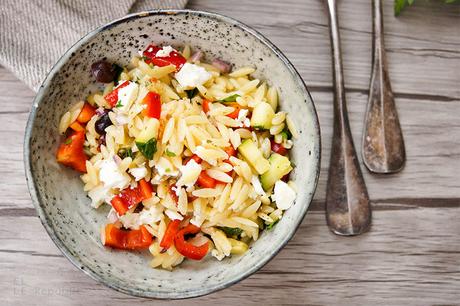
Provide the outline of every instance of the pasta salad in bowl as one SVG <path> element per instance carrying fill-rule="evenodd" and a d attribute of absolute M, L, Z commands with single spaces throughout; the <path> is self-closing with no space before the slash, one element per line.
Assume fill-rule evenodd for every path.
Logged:
<path fill-rule="evenodd" d="M 294 203 L 296 196 L 294 183 L 288 179 L 293 166 L 288 156 L 297 132 L 288 114 L 278 110 L 278 94 L 276 88 L 250 75 L 256 70 L 249 66 L 233 70 L 230 64 L 220 59 L 206 64 L 204 52 L 185 46 L 180 52 L 172 47 L 150 44 L 125 67 L 102 60 L 92 64 L 92 72 L 98 82 L 106 84 L 101 91 L 90 94 L 85 101 L 77 102 L 60 118 L 59 133 L 67 135 L 57 150 L 57 161 L 83 173 L 81 180 L 94 208 L 104 205 L 111 206 L 106 223 L 101 232 L 101 241 L 104 246 L 125 250 L 149 249 L 152 255 L 151 266 L 172 269 L 185 259 L 200 260 L 209 253 L 220 261 L 226 256 L 245 253 L 251 241 L 256 241 L 263 230 L 269 230 L 282 218 L 283 212 Z"/>

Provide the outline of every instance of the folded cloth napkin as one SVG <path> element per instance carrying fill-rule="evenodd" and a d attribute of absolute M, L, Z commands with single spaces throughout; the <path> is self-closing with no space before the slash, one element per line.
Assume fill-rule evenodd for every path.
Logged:
<path fill-rule="evenodd" d="M 86 33 L 95 28 L 114 19 L 119 18 L 129 13 L 152 9 L 179 8 L 184 8 L 188 0 L 99 0 L 95 1 L 81 0 L 2 0 L 0 4 L 0 64 L 7 68 L 36 92 L 52 66 L 66 50 Z"/>

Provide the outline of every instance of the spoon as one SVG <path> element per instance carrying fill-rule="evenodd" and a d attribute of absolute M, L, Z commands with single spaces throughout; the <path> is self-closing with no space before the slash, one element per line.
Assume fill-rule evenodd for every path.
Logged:
<path fill-rule="evenodd" d="M 347 112 L 343 73 L 338 24 L 337 7 L 336 0 L 327 0 L 329 12 L 330 31 L 332 52 L 333 66 L 334 106 L 334 117 L 333 136 L 327 188 L 326 205 L 326 216 L 328 225 L 331 231 L 339 235 L 358 235 L 368 230 L 371 222 L 371 213 L 369 197 L 359 164 L 351 133 Z"/>
<path fill-rule="evenodd" d="M 362 152 L 364 164 L 371 172 L 378 173 L 392 173 L 400 171 L 403 167 L 405 162 L 405 150 L 403 137 L 399 121 L 389 77 L 385 53 L 383 29 L 382 0 L 373 0 L 373 56 L 372 73 L 369 92 L 369 97 L 364 126 L 362 145 Z"/>

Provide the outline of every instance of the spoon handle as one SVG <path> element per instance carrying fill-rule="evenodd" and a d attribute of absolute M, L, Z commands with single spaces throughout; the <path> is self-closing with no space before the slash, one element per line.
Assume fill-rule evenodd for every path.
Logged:
<path fill-rule="evenodd" d="M 330 230 L 339 235 L 357 235 L 363 233 L 369 228 L 371 221 L 371 212 L 368 194 L 358 161 L 350 129 L 347 112 L 339 34 L 338 26 L 337 5 L 335 0 L 327 0 L 329 11 L 330 33 L 331 39 L 333 66 L 334 106 L 334 115 L 333 136 L 327 188 L 326 205 L 326 212 L 327 222 Z"/>
<path fill-rule="evenodd" d="M 373 56 L 372 73 L 369 92 L 369 97 L 363 132 L 362 148 L 363 160 L 367 168 L 371 171 L 377 173 L 390 173 L 397 172 L 403 168 L 405 161 L 405 150 L 403 138 L 390 81 L 389 77 L 384 44 L 382 6 L 382 0 L 373 0 Z"/>

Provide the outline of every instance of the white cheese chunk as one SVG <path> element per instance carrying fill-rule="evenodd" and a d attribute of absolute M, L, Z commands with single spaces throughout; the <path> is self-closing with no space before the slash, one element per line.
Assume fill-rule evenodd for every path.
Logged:
<path fill-rule="evenodd" d="M 290 208 L 294 202 L 296 198 L 296 194 L 295 190 L 291 188 L 288 184 L 280 180 L 279 180 L 275 183 L 274 192 L 272 198 L 276 203 L 277 207 L 282 210 L 286 210 Z"/>
<path fill-rule="evenodd" d="M 147 174 L 147 170 L 145 167 L 141 166 L 142 167 L 131 168 L 129 171 L 129 173 L 135 177 L 135 181 L 139 181 L 144 178 Z"/>
<path fill-rule="evenodd" d="M 122 88 L 118 91 L 118 100 L 116 105 L 116 109 L 120 112 L 123 113 L 127 113 L 132 103 L 136 100 L 138 93 L 139 89 L 139 85 L 137 83 L 133 82 L 129 82 L 129 85 L 126 86 Z"/>
<path fill-rule="evenodd" d="M 103 202 L 109 203 L 114 196 L 111 192 L 110 187 L 107 187 L 101 184 L 94 188 L 89 191 L 88 194 L 92 202 L 91 203 L 92 207 L 97 208 L 102 204 L 105 203 Z"/>
<path fill-rule="evenodd" d="M 120 217 L 119 218 L 119 219 L 125 228 L 129 229 L 133 229 L 135 230 L 140 228 L 141 222 L 139 217 L 139 213 L 131 213 L 127 212 L 127 213 Z"/>
<path fill-rule="evenodd" d="M 156 57 L 168 57 L 172 51 L 175 51 L 175 49 L 170 46 L 163 46 L 158 52 L 157 50 Z"/>
<path fill-rule="evenodd" d="M 187 188 L 193 186 L 197 180 L 202 170 L 202 169 L 201 165 L 197 163 L 194 159 L 189 159 L 191 160 L 187 162 L 187 164 L 180 167 L 181 176 L 176 185 L 180 187 L 181 186 L 186 186 Z"/>
<path fill-rule="evenodd" d="M 120 190 L 125 188 L 129 185 L 130 181 L 130 177 L 126 173 L 122 173 L 119 169 L 112 156 L 107 159 L 103 160 L 95 164 L 100 168 L 99 175 L 100 181 L 104 183 L 104 187 L 109 188 L 119 188 Z"/>
<path fill-rule="evenodd" d="M 180 70 L 180 71 L 175 74 L 176 79 L 183 88 L 187 89 L 196 87 L 203 84 L 209 80 L 212 76 L 206 69 L 195 64 L 185 63 Z"/>
<path fill-rule="evenodd" d="M 139 217 L 141 225 L 142 224 L 151 225 L 155 223 L 160 221 L 163 216 L 163 209 L 159 206 L 161 205 L 156 205 L 154 206 L 153 206 L 149 209 L 145 209 L 141 211 Z"/>

